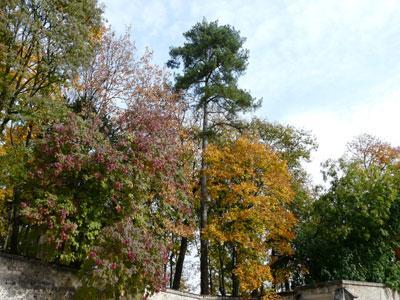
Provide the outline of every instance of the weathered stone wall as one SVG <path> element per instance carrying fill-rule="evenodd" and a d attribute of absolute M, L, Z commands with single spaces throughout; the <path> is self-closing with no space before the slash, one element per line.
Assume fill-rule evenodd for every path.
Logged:
<path fill-rule="evenodd" d="M 72 269 L 49 265 L 37 260 L 29 259 L 2 253 L 0 253 L 0 299 L 72 299 L 74 292 L 80 285 L 76 272 Z M 374 283 L 342 280 L 344 281 L 329 282 L 311 286 L 307 286 L 298 288 L 293 292 L 280 295 L 285 300 L 343 300 L 348 298 L 339 297 L 335 298 L 335 294 L 338 289 L 344 289 L 356 297 L 357 300 L 400 300 L 400 294 L 386 287 L 382 284 Z M 170 290 L 152 296 L 150 300 L 209 300 L 224 299 L 220 297 L 205 297 L 199 295 Z M 227 298 L 225 299 L 236 300 L 233 298 Z"/>
<path fill-rule="evenodd" d="M 289 293 L 282 293 L 281 296 L 284 300 L 295 300 L 299 299 L 306 300 L 344 300 L 351 299 L 350 294 L 356 297 L 355 300 L 400 300 L 400 294 L 392 289 L 385 287 L 385 285 L 376 283 L 343 280 L 341 281 L 336 281 L 323 283 L 315 285 L 300 287 Z M 349 293 L 347 296 L 336 291 L 344 289 Z"/>
<path fill-rule="evenodd" d="M 0 252 L 0 300 L 7 299 L 63 299 L 72 299 L 75 291 L 80 285 L 76 272 L 72 269 L 49 265 L 37 260 L 6 254 Z M 220 297 L 204 297 L 199 295 L 170 290 L 165 291 L 152 296 L 151 300 L 207 300 L 224 299 Z M 235 300 L 233 297 L 229 300 Z"/>
<path fill-rule="evenodd" d="M 345 288 L 353 294 L 358 296 L 357 300 L 400 300 L 400 294 L 392 289 L 385 287 L 385 285 L 377 283 L 364 282 L 350 281 L 345 280 L 343 283 L 343 287 Z"/>
<path fill-rule="evenodd" d="M 0 299 L 71 299 L 74 291 L 80 284 L 73 270 L 49 265 L 36 260 L 0 253 Z"/>
<path fill-rule="evenodd" d="M 149 300 L 218 300 L 238 300 L 242 299 L 238 297 L 225 297 L 207 296 L 203 296 L 196 294 L 189 293 L 177 291 L 175 290 L 167 289 L 167 291 L 158 293 L 149 298 L 151 299 Z"/>

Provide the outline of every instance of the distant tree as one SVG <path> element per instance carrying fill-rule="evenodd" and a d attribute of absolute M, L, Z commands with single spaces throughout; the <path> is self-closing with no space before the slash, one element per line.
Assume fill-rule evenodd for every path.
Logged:
<path fill-rule="evenodd" d="M 200 181 L 201 185 L 200 230 L 200 252 L 201 294 L 209 294 L 208 265 L 208 242 L 203 232 L 207 225 L 207 218 L 209 197 L 207 189 L 206 164 L 204 158 L 210 134 L 215 127 L 226 124 L 234 124 L 239 113 L 256 107 L 258 103 L 248 92 L 238 87 L 238 78 L 246 69 L 248 57 L 248 51 L 242 47 L 245 39 L 240 36 L 239 32 L 232 27 L 227 25 L 222 26 L 215 22 L 208 22 L 204 20 L 200 23 L 197 23 L 193 28 L 184 34 L 186 41 L 183 46 L 172 48 L 170 52 L 171 59 L 167 65 L 172 68 L 178 68 L 183 62 L 183 74 L 176 75 L 176 89 L 185 91 L 188 99 L 190 99 L 195 114 L 199 114 L 201 118 L 201 141 L 202 145 Z"/>
<path fill-rule="evenodd" d="M 297 238 L 296 247 L 299 255 L 306 264 L 309 272 L 305 279 L 309 282 L 314 282 L 341 279 L 381 282 L 399 289 L 400 271 L 400 264 L 396 252 L 400 245 L 400 172 L 397 159 L 385 159 L 392 156 L 397 150 L 388 144 L 379 142 L 370 136 L 362 136 L 349 144 L 349 154 L 345 157 L 336 162 L 332 161 L 326 164 L 325 176 L 330 182 L 331 186 L 312 206 L 309 222 L 304 224 Z M 382 161 L 385 167 L 382 169 Z"/>
<path fill-rule="evenodd" d="M 347 145 L 347 159 L 348 159 L 359 164 L 366 169 L 370 166 L 373 165 L 380 167 L 383 171 L 387 167 L 395 164 L 399 164 L 400 154 L 400 147 L 394 147 L 387 143 L 374 136 L 368 134 L 364 134 L 357 137 Z"/>

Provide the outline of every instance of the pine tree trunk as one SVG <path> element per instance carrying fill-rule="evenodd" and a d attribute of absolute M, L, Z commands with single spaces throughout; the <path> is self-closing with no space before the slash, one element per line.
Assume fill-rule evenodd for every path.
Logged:
<path fill-rule="evenodd" d="M 175 272 L 173 282 L 172 289 L 179 290 L 180 288 L 182 274 L 184 261 L 187 250 L 188 245 L 188 241 L 187 237 L 182 237 L 180 247 L 179 255 L 176 264 Z"/>
<path fill-rule="evenodd" d="M 200 282 L 201 295 L 209 295 L 210 291 L 209 292 L 208 269 L 208 240 L 205 240 L 203 230 L 207 227 L 208 209 L 208 194 L 206 182 L 206 177 L 205 170 L 206 172 L 205 153 L 207 148 L 208 140 L 207 134 L 208 128 L 208 119 L 207 102 L 205 101 L 203 108 L 202 148 L 201 169 L 201 190 L 200 225 L 200 271 L 201 275 Z"/>

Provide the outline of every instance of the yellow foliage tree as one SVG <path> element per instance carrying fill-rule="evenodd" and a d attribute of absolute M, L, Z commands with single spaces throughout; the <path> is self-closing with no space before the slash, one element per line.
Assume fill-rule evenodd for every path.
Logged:
<path fill-rule="evenodd" d="M 216 244 L 224 245 L 224 249 L 229 249 L 230 264 L 224 268 L 230 271 L 232 283 L 232 295 L 239 296 L 239 286 L 242 294 L 248 294 L 262 285 L 265 281 L 273 281 L 269 265 L 273 262 L 277 255 L 287 254 L 293 252 L 290 243 L 294 236 L 293 229 L 296 221 L 294 216 L 288 208 L 294 194 L 291 188 L 291 181 L 286 163 L 268 147 L 259 143 L 250 141 L 247 137 L 240 137 L 234 141 L 230 141 L 221 146 L 210 145 L 206 153 L 207 175 L 211 201 L 210 206 L 210 218 L 206 233 L 207 237 Z"/>

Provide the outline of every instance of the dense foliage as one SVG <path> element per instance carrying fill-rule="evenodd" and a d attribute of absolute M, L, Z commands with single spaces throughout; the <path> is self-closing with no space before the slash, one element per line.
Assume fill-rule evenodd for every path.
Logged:
<path fill-rule="evenodd" d="M 309 132 L 259 119 L 246 120 L 240 115 L 257 107 L 259 102 L 237 84 L 246 69 L 249 52 L 244 47 L 245 40 L 234 27 L 204 20 L 184 34 L 185 44 L 171 48 L 168 66 L 179 70 L 174 81 L 166 70 L 153 64 L 151 50 L 139 58 L 127 32 L 119 36 L 103 23 L 100 5 L 94 0 L 29 0 L 23 1 L 9 0 L 0 4 L 0 250 L 79 268 L 83 285 L 76 297 L 85 299 L 145 297 L 168 286 L 177 289 L 185 289 L 184 262 L 188 249 L 199 246 L 201 294 L 262 296 L 268 299 L 277 299 L 276 291 L 304 283 L 338 279 L 377 281 L 400 290 L 400 150 L 369 135 L 363 135 L 349 144 L 347 154 L 337 161 L 328 161 L 325 166 L 326 189 L 314 189 L 303 166 L 317 146 L 314 138 Z"/>
<path fill-rule="evenodd" d="M 41 101 L 27 106 L 33 115 L 27 119 L 25 114 L 17 114 L 12 118 L 4 115 L 5 128 L 1 146 L 1 191 L 3 248 L 7 251 L 82 268 L 86 293 L 96 293 L 94 289 L 111 296 L 151 293 L 165 287 L 165 266 L 170 236 L 191 234 L 190 182 L 186 176 L 187 168 L 179 162 L 191 155 L 191 147 L 182 123 L 185 107 L 179 96 L 169 86 L 167 73 L 151 63 L 151 52 L 138 59 L 134 55 L 134 48 L 126 35 L 118 37 L 108 29 L 81 24 L 93 35 L 93 48 L 82 46 L 88 53 L 79 56 L 80 61 L 69 62 L 66 55 L 63 61 L 71 71 L 62 71 L 63 76 L 48 85 L 46 92 L 23 98 Z M 55 5 L 43 1 L 15 5 L 20 10 L 42 7 L 48 9 Z M 74 36 L 67 36 L 62 46 L 75 45 L 75 51 L 80 49 Z M 70 2 L 72 8 L 79 9 L 78 3 Z M 60 10 L 68 9 L 60 3 Z M 21 99 L 15 105 L 22 105 Z M 66 26 L 58 30 L 68 30 Z"/>
<path fill-rule="evenodd" d="M 2 134 L 7 124 L 11 121 L 24 121 L 33 126 L 31 119 L 38 111 L 47 104 L 42 97 L 47 97 L 73 76 L 76 69 L 89 60 L 98 42 L 97 36 L 101 25 L 101 10 L 95 0 L 75 1 L 43 0 L 32 0 L 22 1 L 12 0 L 10 1 L 2 1 L 0 5 L 1 14 L 0 25 L 0 133 Z"/>
<path fill-rule="evenodd" d="M 400 267 L 397 250 L 400 244 L 399 235 L 400 192 L 399 185 L 400 176 L 398 163 L 399 151 L 387 144 L 381 143 L 369 136 L 364 136 L 351 143 L 348 157 L 335 162 L 327 163 L 326 175 L 331 184 L 330 188 L 313 204 L 308 223 L 304 225 L 297 239 L 298 255 L 304 259 L 309 272 L 306 276 L 307 281 L 314 282 L 341 279 L 382 282 L 398 289 L 400 280 Z"/>
<path fill-rule="evenodd" d="M 249 294 L 254 290 L 260 287 L 264 282 L 273 280 L 270 268 L 270 264 L 276 255 L 286 254 L 292 252 L 290 241 L 293 237 L 294 215 L 288 210 L 289 204 L 293 198 L 293 192 L 290 185 L 290 177 L 285 162 L 279 159 L 278 155 L 262 144 L 251 142 L 245 136 L 234 140 L 221 147 L 210 145 L 207 151 L 206 160 L 208 166 L 207 173 L 209 180 L 209 191 L 212 201 L 210 205 L 210 219 L 207 229 L 207 235 L 219 248 L 219 258 L 221 262 L 219 268 L 220 283 L 223 288 L 224 275 L 231 275 L 232 281 L 232 295 L 239 296 L 239 286 L 244 294 Z M 230 257 L 229 262 L 225 263 L 223 257 Z"/>

